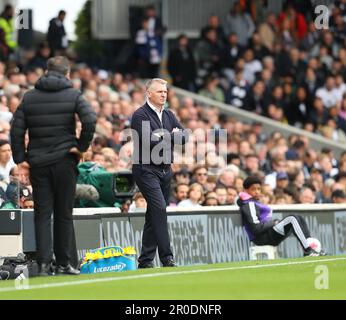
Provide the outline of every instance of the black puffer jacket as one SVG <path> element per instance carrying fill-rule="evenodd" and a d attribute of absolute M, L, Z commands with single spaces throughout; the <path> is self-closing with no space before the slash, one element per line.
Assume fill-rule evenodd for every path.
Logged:
<path fill-rule="evenodd" d="M 11 128 L 11 142 L 14 160 L 17 164 L 26 161 L 33 167 L 46 166 L 57 162 L 64 158 L 72 147 L 76 147 L 82 152 L 87 150 L 94 134 L 96 121 L 96 115 L 91 107 L 82 96 L 80 92 L 72 88 L 72 83 L 62 74 L 55 72 L 50 72 L 39 79 L 35 86 L 35 89 L 28 91 L 24 96 L 21 103 L 17 109 L 14 116 Z M 82 124 L 82 132 L 78 140 L 75 133 L 76 127 L 75 115 L 77 114 Z M 25 147 L 25 133 L 28 128 L 29 142 L 27 149 Z"/>

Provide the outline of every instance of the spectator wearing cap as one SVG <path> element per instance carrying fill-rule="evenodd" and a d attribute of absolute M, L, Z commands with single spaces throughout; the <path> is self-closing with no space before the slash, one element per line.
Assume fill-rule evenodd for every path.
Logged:
<path fill-rule="evenodd" d="M 346 195 L 343 191 L 338 189 L 338 190 L 333 191 L 331 195 L 332 204 L 333 203 L 346 203 Z"/>
<path fill-rule="evenodd" d="M 284 191 L 288 186 L 289 182 L 289 178 L 287 173 L 285 172 L 278 172 L 276 178 L 276 187 L 275 192 L 280 192 L 280 191 L 284 192 Z"/>
<path fill-rule="evenodd" d="M 291 148 L 286 152 L 285 157 L 286 155 L 286 160 L 294 160 L 301 159 L 301 161 L 304 157 L 304 153 L 306 149 L 306 146 L 303 140 L 297 139 L 293 144 Z"/>

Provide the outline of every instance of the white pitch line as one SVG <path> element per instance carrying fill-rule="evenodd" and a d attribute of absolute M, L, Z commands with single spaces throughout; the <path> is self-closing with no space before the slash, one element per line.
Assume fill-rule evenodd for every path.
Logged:
<path fill-rule="evenodd" d="M 135 275 L 120 277 L 113 277 L 97 279 L 83 280 L 65 282 L 45 284 L 36 285 L 32 285 L 26 288 L 18 288 L 14 287 L 0 288 L 0 292 L 25 291 L 38 289 L 42 289 L 58 287 L 78 285 L 116 281 L 129 280 L 149 278 L 166 276 L 188 274 L 197 273 L 212 272 L 234 270 L 263 268 L 270 267 L 283 266 L 304 264 L 313 263 L 319 263 L 342 260 L 346 260 L 346 258 L 332 258 L 328 259 L 314 260 L 309 260 L 290 262 L 286 262 L 269 264 L 246 266 L 217 268 L 192 270 L 178 271 L 159 273 L 145 274 Z"/>

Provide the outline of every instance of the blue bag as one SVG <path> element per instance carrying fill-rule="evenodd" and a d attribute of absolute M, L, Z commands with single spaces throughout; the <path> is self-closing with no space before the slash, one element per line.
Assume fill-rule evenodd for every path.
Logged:
<path fill-rule="evenodd" d="M 136 257 L 135 259 L 136 252 L 133 247 L 129 247 L 123 248 L 119 246 L 111 246 L 109 247 L 99 248 L 91 251 L 86 254 L 82 262 L 80 269 L 81 274 L 90 274 L 108 272 L 117 272 L 131 270 L 136 270 Z"/>

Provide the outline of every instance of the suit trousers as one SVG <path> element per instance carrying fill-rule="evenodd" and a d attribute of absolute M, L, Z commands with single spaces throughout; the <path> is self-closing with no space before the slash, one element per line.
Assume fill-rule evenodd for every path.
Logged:
<path fill-rule="evenodd" d="M 151 263 L 155 257 L 157 248 L 158 250 L 159 258 L 163 264 L 169 259 L 173 258 L 168 231 L 166 206 L 168 205 L 170 192 L 170 183 L 172 176 L 172 172 L 170 165 L 166 166 L 159 166 L 139 164 L 134 164 L 132 170 L 133 176 L 136 183 L 147 202 L 147 207 L 143 232 L 141 254 L 137 261 L 141 264 Z"/>
<path fill-rule="evenodd" d="M 65 158 L 54 164 L 42 167 L 35 167 L 30 169 L 30 177 L 33 189 L 34 208 L 35 216 L 35 229 L 37 253 L 37 259 L 38 263 L 51 263 L 53 256 L 53 250 L 55 256 L 57 265 L 66 265 L 70 263 L 76 249 L 74 233 L 73 216 L 72 218 L 74 202 L 77 176 L 78 172 L 77 167 L 77 159 L 72 155 L 67 155 Z M 53 242 L 52 239 L 52 234 L 51 219 L 53 213 Z"/>

